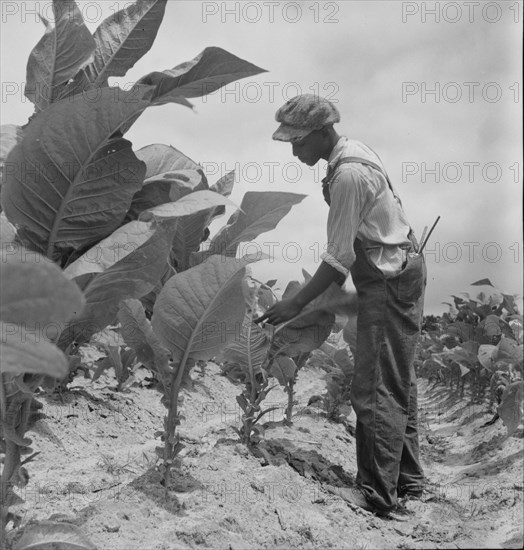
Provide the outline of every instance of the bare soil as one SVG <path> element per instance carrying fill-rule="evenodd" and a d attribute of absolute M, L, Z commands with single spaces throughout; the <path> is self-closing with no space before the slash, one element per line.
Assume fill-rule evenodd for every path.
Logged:
<path fill-rule="evenodd" d="M 28 467 L 31 479 L 21 495 L 27 501 L 21 508 L 25 522 L 52 518 L 77 525 L 99 549 L 124 550 L 211 548 L 221 549 L 414 548 L 523 548 L 523 429 L 509 438 L 500 420 L 488 427 L 481 427 L 493 416 L 486 404 L 472 405 L 441 386 L 433 387 L 420 380 L 421 453 L 428 483 L 422 500 L 408 503 L 409 513 L 401 521 L 384 519 L 351 506 L 337 494 L 337 488 L 353 482 L 356 473 L 354 417 L 343 423 L 329 422 L 321 409 L 307 405 L 310 396 L 325 392 L 324 371 L 308 366 L 299 374 L 294 422 L 290 428 L 280 423 L 287 399 L 279 387 L 269 394 L 268 401 L 282 406 L 275 412 L 264 438 L 270 451 L 266 459 L 254 456 L 239 442 L 233 426 L 240 427 L 240 410 L 234 399 L 242 390 L 223 376 L 216 365 L 210 362 L 202 373 L 198 368 L 192 373 L 193 389 L 185 392 L 184 419 L 180 431 L 185 445 L 168 494 L 161 484 L 154 449 L 160 443 L 154 433 L 161 428 L 165 412 L 158 391 L 146 386 L 147 371 L 139 369 L 139 382 L 125 392 L 115 392 L 115 379 L 108 373 L 95 382 L 76 376 L 69 390 L 60 395 L 39 395 L 48 418 L 29 435 L 40 454 Z"/>

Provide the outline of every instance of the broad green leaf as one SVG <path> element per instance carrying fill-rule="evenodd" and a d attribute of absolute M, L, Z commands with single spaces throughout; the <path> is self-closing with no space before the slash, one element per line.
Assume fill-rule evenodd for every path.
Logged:
<path fill-rule="evenodd" d="M 2 203 L 9 220 L 17 226 L 19 236 L 27 246 L 40 252 L 52 259 L 59 260 L 66 254 L 83 249 L 109 235 L 120 225 L 130 205 L 132 196 L 141 187 L 146 167 L 133 153 L 130 142 L 119 136 L 118 131 L 123 122 L 146 108 L 149 102 L 130 92 L 106 88 L 101 90 L 95 102 L 85 94 L 75 96 L 75 101 L 63 100 L 54 104 L 38 115 L 26 128 L 24 139 L 11 152 L 8 158 L 10 169 L 2 189 Z M 139 91 L 144 97 L 150 90 L 146 88 Z"/>
<path fill-rule="evenodd" d="M 489 315 L 479 323 L 476 330 L 476 339 L 481 343 L 491 343 L 493 338 L 502 335 L 512 338 L 513 334 L 512 330 L 508 323 L 500 317 L 496 315 Z"/>
<path fill-rule="evenodd" d="M 462 321 L 458 321 L 449 325 L 446 330 L 449 335 L 457 337 L 464 341 L 472 340 L 475 335 L 475 328 L 471 325 Z"/>
<path fill-rule="evenodd" d="M 215 192 L 207 190 L 193 192 L 184 196 L 177 201 L 159 205 L 146 211 L 141 215 L 141 219 L 145 220 L 150 217 L 161 220 L 167 220 L 190 215 L 222 205 L 235 206 L 235 204 L 225 197 Z"/>
<path fill-rule="evenodd" d="M 44 35 L 32 51 L 28 59 L 25 92 L 26 97 L 34 103 L 37 112 L 47 108 L 51 104 L 58 99 L 65 86 L 84 66 L 91 62 L 96 45 L 95 41 L 83 21 L 82 15 L 74 0 L 53 0 L 54 25 L 42 18 L 47 30 Z"/>
<path fill-rule="evenodd" d="M 122 301 L 118 314 L 118 319 L 121 325 L 120 330 L 126 344 L 131 348 L 135 350 L 138 360 L 151 370 L 159 374 L 162 380 L 167 380 L 170 373 L 169 364 L 169 351 L 163 347 L 154 333 L 150 321 L 146 318 L 143 305 L 139 300 L 133 299 Z"/>
<path fill-rule="evenodd" d="M 217 356 L 217 360 L 236 365 L 249 377 L 249 367 L 250 363 L 254 374 L 261 372 L 261 368 L 266 358 L 269 349 L 270 341 L 269 337 L 264 330 L 256 324 L 252 322 L 252 314 L 246 314 L 241 329 L 227 345 Z"/>
<path fill-rule="evenodd" d="M 90 273 L 99 273 L 104 271 L 119 261 L 123 259 L 147 241 L 155 233 L 156 229 L 151 222 L 132 221 L 120 227 L 113 234 L 98 243 L 64 270 L 64 274 L 71 279 Z"/>
<path fill-rule="evenodd" d="M 218 180 L 215 184 L 210 187 L 211 190 L 219 193 L 224 196 L 229 197 L 232 192 L 235 180 L 235 171 L 231 171 Z"/>
<path fill-rule="evenodd" d="M 155 89 L 152 100 L 153 105 L 160 105 L 181 98 L 191 98 L 200 97 L 209 94 L 226 85 L 237 80 L 265 72 L 266 71 L 218 47 L 208 47 L 191 61 L 180 64 L 172 69 L 159 72 L 153 72 L 146 75 L 137 82 L 141 84 L 154 85 Z"/>
<path fill-rule="evenodd" d="M 88 341 L 91 335 L 102 330 L 115 320 L 121 302 L 126 299 L 142 297 L 151 291 L 156 285 L 163 273 L 169 252 L 172 234 L 169 228 L 158 227 L 154 235 L 143 244 L 124 258 L 103 272 L 96 275 L 85 290 L 86 305 L 81 314 L 71 319 L 70 324 L 57 343 L 63 348 L 73 341 L 80 343 Z"/>
<path fill-rule="evenodd" d="M 511 314 L 513 314 L 518 313 L 518 308 L 515 301 L 515 296 L 506 294 L 502 294 L 503 298 L 503 305 L 506 310 Z"/>
<path fill-rule="evenodd" d="M 503 336 L 500 341 L 496 347 L 496 349 L 493 353 L 493 358 L 497 361 L 506 361 L 510 363 L 517 364 L 521 363 L 523 359 L 523 346 L 521 345 L 519 346 L 515 340 Z"/>
<path fill-rule="evenodd" d="M 136 153 L 137 157 L 146 164 L 146 170 L 145 181 L 151 181 L 157 178 L 161 178 L 161 175 L 168 172 L 193 171 L 202 171 L 201 167 L 191 159 L 175 148 L 164 144 L 153 144 L 139 149 Z"/>
<path fill-rule="evenodd" d="M 62 328 L 64 323 L 74 315 L 79 314 L 82 309 L 84 301 L 81 293 L 75 284 L 67 279 L 60 268 L 56 264 L 37 254 L 18 247 L 16 255 L 7 255 L 0 264 L 0 319 L 5 323 L 12 323 L 18 325 L 24 325 L 28 328 L 35 327 L 45 335 L 48 328 L 50 332 L 56 333 Z"/>
<path fill-rule="evenodd" d="M 23 138 L 23 129 L 19 126 L 9 124 L 0 126 L 0 183 L 1 183 L 7 157 L 9 153 Z"/>
<path fill-rule="evenodd" d="M 492 370 L 493 366 L 493 362 L 494 350 L 497 348 L 493 345 L 487 344 L 483 344 L 479 346 L 478 355 L 478 359 L 482 366 L 488 370 Z"/>
<path fill-rule="evenodd" d="M 149 51 L 155 39 L 164 15 L 167 0 L 139 0 L 114 13 L 103 21 L 96 30 L 93 36 L 96 46 L 93 62 L 86 69 L 91 84 L 96 87 L 103 87 L 108 85 L 108 77 L 117 77 L 124 76 L 131 67 Z"/>
<path fill-rule="evenodd" d="M 235 178 L 235 173 L 236 172 L 232 171 L 227 174 L 218 180 L 215 184 L 210 187 L 211 190 L 217 192 L 226 197 L 229 197 L 231 194 L 233 189 Z M 225 214 L 225 206 L 219 206 L 213 209 L 210 222 L 211 221 Z"/>
<path fill-rule="evenodd" d="M 335 314 L 341 310 L 348 311 L 353 308 L 356 310 L 356 300 L 355 295 L 346 292 L 333 282 L 330 287 L 317 298 L 305 307 L 299 315 L 276 328 L 273 339 L 270 354 L 274 356 L 282 353 L 293 357 L 301 353 L 309 352 L 321 346 L 330 334 L 335 322 Z M 298 291 L 300 287 L 288 291 L 285 299 L 289 298 Z"/>
<path fill-rule="evenodd" d="M 141 149 L 136 152 L 137 157 L 146 164 L 146 172 L 143 187 L 134 195 L 128 213 L 128 219 L 137 219 L 143 211 L 161 204 L 173 202 L 194 191 L 208 189 L 207 183 L 201 167 L 174 147 L 160 144 L 154 144 Z"/>
<path fill-rule="evenodd" d="M 283 355 L 279 355 L 273 359 L 270 365 L 269 374 L 277 379 L 280 385 L 285 386 L 290 382 L 294 380 L 295 374 L 297 370 L 297 367 L 294 361 L 289 357 Z"/>
<path fill-rule="evenodd" d="M 218 353 L 222 347 L 238 335 L 242 325 L 245 311 L 245 304 L 241 289 L 241 284 L 247 265 L 256 260 L 248 257 L 238 259 L 213 256 L 200 265 L 172 277 L 164 286 L 155 304 L 152 320 L 153 329 L 161 341 L 171 352 L 175 363 L 181 364 L 188 358 L 208 360 Z"/>
<path fill-rule="evenodd" d="M 22 536 L 18 539 L 13 547 L 14 550 L 96 550 L 96 548 L 75 524 L 48 521 L 43 521 L 38 523 L 29 525 L 24 528 Z"/>
<path fill-rule="evenodd" d="M 513 434 L 521 423 L 523 418 L 523 406 L 524 384 L 522 380 L 508 385 L 505 389 L 502 398 L 501 404 L 498 408 L 497 411 L 507 429 L 508 436 Z"/>
<path fill-rule="evenodd" d="M 64 353 L 52 343 L 42 338 L 30 339 L 25 333 L 25 327 L 19 326 L 15 332 L 12 324 L 0 321 L 0 327 L 2 338 L 0 343 L 1 355 L 0 369 L 1 373 L 9 373 L 17 375 L 28 373 L 47 375 L 60 378 L 66 375 L 68 371 L 68 361 Z"/>
<path fill-rule="evenodd" d="M 263 233 L 274 229 L 280 221 L 291 209 L 295 205 L 299 203 L 304 199 L 305 195 L 281 192 L 247 192 L 244 197 L 239 210 L 232 215 L 227 224 L 215 237 L 211 242 L 208 254 L 220 254 L 230 256 L 235 256 L 238 245 L 242 242 L 249 242 Z"/>
<path fill-rule="evenodd" d="M 219 206 L 206 209 L 191 215 L 182 217 L 177 219 L 176 231 L 173 240 L 172 248 L 175 258 L 177 271 L 183 271 L 191 267 L 191 255 L 199 249 L 201 244 L 206 238 L 206 231 L 217 208 L 224 208 L 224 206 Z"/>

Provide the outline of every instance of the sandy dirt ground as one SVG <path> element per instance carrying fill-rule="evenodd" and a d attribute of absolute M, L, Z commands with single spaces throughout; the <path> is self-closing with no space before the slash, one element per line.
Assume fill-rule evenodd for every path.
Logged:
<path fill-rule="evenodd" d="M 337 493 L 337 487 L 353 483 L 356 469 L 353 417 L 344 424 L 329 422 L 321 409 L 307 405 L 310 396 L 325 392 L 325 371 L 307 366 L 299 374 L 294 422 L 289 428 L 280 422 L 287 397 L 278 387 L 266 399 L 281 408 L 273 413 L 265 438 L 271 451 L 271 463 L 252 455 L 240 442 L 232 426 L 240 427 L 240 410 L 234 399 L 242 390 L 220 374 L 218 366 L 210 362 L 204 371 L 194 370 L 192 391 L 184 391 L 184 420 L 179 430 L 185 445 L 168 495 L 160 483 L 154 449 L 160 443 L 154 433 L 161 428 L 164 412 L 159 393 L 145 384 L 146 370 L 138 370 L 139 383 L 120 393 L 115 391 L 115 380 L 110 373 L 93 382 L 78 375 L 66 393 L 40 396 L 48 419 L 28 434 L 41 454 L 28 467 L 31 479 L 21 495 L 27 501 L 21 508 L 24 523 L 51 518 L 77 525 L 98 549 L 125 550 L 208 548 L 226 549 L 415 548 L 521 548 L 523 544 L 523 427 L 509 438 L 500 420 L 488 427 L 481 426 L 493 416 L 486 405 L 472 405 L 441 386 L 432 387 L 420 380 L 421 453 L 428 483 L 422 500 L 408 503 L 410 514 L 402 517 L 402 521 L 382 519 L 369 512 L 351 507 Z"/>

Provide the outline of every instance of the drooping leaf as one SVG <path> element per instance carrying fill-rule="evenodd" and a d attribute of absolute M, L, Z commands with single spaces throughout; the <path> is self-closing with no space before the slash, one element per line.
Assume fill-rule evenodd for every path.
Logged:
<path fill-rule="evenodd" d="M 215 237 L 211 242 L 208 254 L 220 254 L 234 257 L 240 242 L 249 242 L 262 233 L 269 231 L 275 228 L 283 217 L 290 211 L 293 206 L 301 202 L 306 196 L 297 194 L 280 192 L 247 192 L 244 197 L 239 210 L 232 215 L 227 224 Z"/>
<path fill-rule="evenodd" d="M 64 323 L 74 315 L 79 314 L 83 307 L 84 301 L 82 294 L 75 284 L 67 279 L 60 268 L 56 264 L 37 254 L 18 247 L 16 255 L 7 255 L 0 264 L 0 320 L 6 323 L 12 323 L 18 325 L 23 325 L 29 329 L 36 328 L 44 334 L 49 330 L 50 334 L 58 332 L 63 328 Z"/>
<path fill-rule="evenodd" d="M 501 406 L 498 407 L 497 411 L 507 429 L 508 436 L 513 434 L 521 423 L 523 416 L 523 405 L 524 385 L 524 381 L 518 381 L 510 384 L 506 387 L 502 396 Z"/>
<path fill-rule="evenodd" d="M 153 72 L 146 75 L 137 82 L 141 84 L 154 85 L 155 89 L 152 100 L 152 104 L 159 105 L 181 98 L 191 98 L 200 97 L 209 94 L 226 85 L 237 80 L 265 72 L 266 71 L 218 47 L 208 47 L 191 61 L 180 64 L 172 69 L 159 72 Z"/>
<path fill-rule="evenodd" d="M 150 217 L 161 220 L 168 220 L 197 213 L 202 211 L 211 209 L 219 205 L 224 205 L 235 206 L 235 204 L 225 197 L 215 192 L 207 190 L 192 192 L 184 196 L 177 201 L 159 205 L 144 212 L 141 216 L 141 220 L 146 220 Z"/>
<path fill-rule="evenodd" d="M 136 153 L 137 157 L 146 164 L 146 170 L 145 181 L 152 181 L 156 179 L 161 179 L 163 174 L 171 172 L 184 172 L 189 171 L 202 172 L 202 168 L 191 159 L 174 147 L 162 144 L 152 144 L 139 149 Z"/>
<path fill-rule="evenodd" d="M 290 382 L 293 381 L 297 370 L 297 367 L 295 363 L 291 358 L 284 355 L 279 355 L 272 360 L 270 367 L 269 374 L 277 379 L 280 385 L 285 386 Z"/>
<path fill-rule="evenodd" d="M 2 189 L 2 204 L 10 221 L 17 226 L 20 237 L 26 245 L 54 259 L 60 259 L 65 253 L 82 249 L 111 234 L 121 223 L 127 211 L 134 193 L 141 187 L 146 167 L 134 154 L 130 143 L 117 133 L 123 122 L 147 107 L 148 101 L 131 93 L 116 89 L 106 88 L 100 91 L 100 97 L 93 103 L 86 94 L 75 96 L 75 101 L 63 100 L 54 104 L 38 115 L 27 127 L 24 138 L 11 152 L 7 160 L 11 168 Z M 148 94 L 148 88 L 140 90 L 143 96 Z"/>
<path fill-rule="evenodd" d="M 96 46 L 93 62 L 85 68 L 92 86 L 99 87 L 108 86 L 108 77 L 116 77 L 125 76 L 128 70 L 149 51 L 156 37 L 160 25 L 164 16 L 167 0 L 137 0 L 137 1 L 114 13 L 103 21 L 96 30 L 93 36 Z"/>
<path fill-rule="evenodd" d="M 42 18 L 46 27 L 46 31 L 44 35 L 32 51 L 28 59 L 25 92 L 25 96 L 34 103 L 37 112 L 45 109 L 59 98 L 67 83 L 86 65 L 91 62 L 96 45 L 95 41 L 83 21 L 82 15 L 74 0 L 53 0 L 54 25 Z"/>
<path fill-rule="evenodd" d="M 496 346 L 489 344 L 483 344 L 479 346 L 478 355 L 478 359 L 482 366 L 487 369 L 491 371 L 493 368 L 493 357 Z"/>
<path fill-rule="evenodd" d="M 96 550 L 96 548 L 75 524 L 48 521 L 43 521 L 35 524 L 31 524 L 24 528 L 22 536 L 18 539 L 12 550 Z"/>
<path fill-rule="evenodd" d="M 503 305 L 506 310 L 511 314 L 519 313 L 518 312 L 518 308 L 515 301 L 515 297 L 513 295 L 503 294 L 502 293 L 503 299 Z"/>
<path fill-rule="evenodd" d="M 248 257 L 239 260 L 214 256 L 197 266 L 174 276 L 166 283 L 155 304 L 152 320 L 153 329 L 163 344 L 171 351 L 174 361 L 179 364 L 188 358 L 209 360 L 241 330 L 245 309 L 245 303 L 241 291 L 241 283 L 247 265 L 256 260 Z"/>
<path fill-rule="evenodd" d="M 162 275 L 169 253 L 172 236 L 171 228 L 160 226 L 146 242 L 121 260 L 101 273 L 97 274 L 85 289 L 86 306 L 81 314 L 72 318 L 67 329 L 62 335 L 58 343 L 61 348 L 76 340 L 79 344 L 88 341 L 91 335 L 102 330 L 115 320 L 121 302 L 126 299 L 143 297 L 153 289 Z"/>
<path fill-rule="evenodd" d="M 355 295 L 346 292 L 333 282 L 330 287 L 318 297 L 305 307 L 299 315 L 278 327 L 275 332 L 270 353 L 271 357 L 281 354 L 292 356 L 311 351 L 319 347 L 330 334 L 335 322 L 335 314 L 341 311 L 357 310 Z M 285 299 L 289 298 L 300 288 L 296 288 L 287 295 Z"/>
<path fill-rule="evenodd" d="M 131 348 L 135 350 L 138 360 L 144 364 L 147 368 L 157 373 L 160 377 L 160 379 L 166 381 L 170 373 L 169 368 L 169 352 L 160 342 L 154 333 L 149 320 L 146 318 L 144 308 L 140 301 L 135 299 L 130 299 L 122 302 L 118 313 L 118 319 L 121 325 L 120 329 L 126 344 Z"/>
<path fill-rule="evenodd" d="M 26 337 L 24 333 L 24 327 L 15 328 L 12 324 L 0 321 L 0 326 L 2 337 L 0 344 L 1 353 L 0 372 L 19 375 L 26 373 L 41 374 L 61 378 L 68 372 L 68 360 L 62 351 L 54 344 L 44 339 L 39 338 L 32 340 Z"/>
<path fill-rule="evenodd" d="M 136 156 L 146 164 L 146 172 L 143 187 L 134 195 L 128 213 L 128 219 L 137 219 L 143 211 L 161 204 L 173 202 L 194 191 L 209 189 L 202 168 L 188 157 L 173 147 L 160 144 L 153 144 L 136 151 Z"/>
<path fill-rule="evenodd" d="M 211 190 L 221 194 L 226 197 L 230 196 L 232 192 L 235 180 L 235 170 L 229 172 L 217 181 L 215 184 L 210 187 Z"/>
<path fill-rule="evenodd" d="M 104 271 L 119 261 L 123 259 L 147 241 L 155 233 L 156 229 L 151 222 L 132 221 L 120 227 L 108 237 L 100 242 L 89 250 L 64 270 L 64 274 L 72 279 L 90 273 L 99 273 Z"/>
<path fill-rule="evenodd" d="M 494 287 L 494 286 L 489 279 L 485 278 L 472 283 L 471 282 L 471 286 L 481 286 L 486 285 Z"/>

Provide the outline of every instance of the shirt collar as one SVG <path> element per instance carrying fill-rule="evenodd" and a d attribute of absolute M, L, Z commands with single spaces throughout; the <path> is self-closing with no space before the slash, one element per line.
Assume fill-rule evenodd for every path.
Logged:
<path fill-rule="evenodd" d="M 338 141 L 332 151 L 329 157 L 327 169 L 328 171 L 334 168 L 337 164 L 345 150 L 348 141 L 348 137 L 342 136 Z"/>

